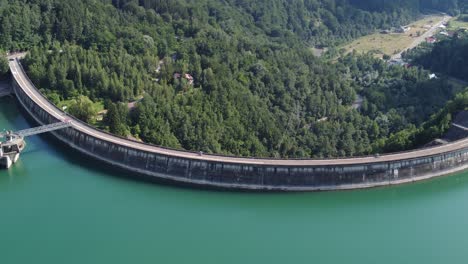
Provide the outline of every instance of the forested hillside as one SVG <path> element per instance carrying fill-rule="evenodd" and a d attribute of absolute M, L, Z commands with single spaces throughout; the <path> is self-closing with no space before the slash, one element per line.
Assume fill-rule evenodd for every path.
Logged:
<path fill-rule="evenodd" d="M 467 62 L 468 56 L 468 34 L 458 33 L 456 37 L 438 42 L 435 46 L 427 45 L 423 45 L 405 54 L 406 58 L 414 63 L 422 66 L 434 72 L 441 73 L 452 76 L 465 81 L 468 81 L 468 66 Z"/>
<path fill-rule="evenodd" d="M 456 92 L 445 80 L 429 80 L 427 71 L 390 66 L 369 56 L 350 55 L 333 63 L 314 57 L 309 48 L 313 45 L 333 45 L 375 30 L 405 23 L 418 15 L 418 8 L 398 4 L 387 6 L 363 5 L 363 1 L 329 0 L 288 1 L 284 0 L 196 0 L 98 1 L 46 0 L 40 1 L 0 0 L 0 48 L 7 50 L 29 50 L 24 63 L 31 78 L 56 104 L 68 104 L 71 113 L 88 122 L 122 136 L 132 136 L 147 142 L 171 147 L 215 153 L 250 156 L 299 157 L 334 157 L 367 154 L 386 150 L 388 139 L 399 131 L 417 126 L 438 110 Z M 352 106 L 358 93 L 363 97 L 363 105 Z M 99 105 L 107 110 L 98 114 L 95 105 Z"/>
<path fill-rule="evenodd" d="M 349 0 L 353 5 L 360 8 L 372 11 L 385 11 L 403 9 L 407 10 L 426 11 L 438 11 L 447 12 L 453 15 L 459 14 L 461 10 L 465 8 L 468 4 L 468 0 L 375 0 L 371 1 L 367 0 Z"/>
<path fill-rule="evenodd" d="M 1 45 L 7 49 L 20 49 L 44 42 L 49 43 L 54 39 L 80 42 L 89 45 L 90 43 L 105 44 L 106 37 L 116 36 L 116 30 L 109 26 L 119 15 L 111 8 L 110 4 L 127 13 L 124 19 L 135 19 L 164 27 L 158 30 L 158 34 L 175 34 L 181 37 L 193 37 L 200 29 L 210 25 L 229 33 L 240 32 L 250 33 L 256 36 L 264 34 L 283 43 L 295 35 L 311 43 L 328 45 L 353 38 L 380 28 L 395 26 L 406 23 L 416 15 L 419 10 L 398 4 L 390 5 L 393 0 L 387 0 L 385 5 L 376 5 L 373 1 L 365 0 L 366 4 L 355 4 L 361 8 L 357 8 L 343 0 L 308 0 L 304 1 L 274 0 L 229 0 L 225 1 L 213 0 L 172 0 L 168 1 L 152 0 L 145 1 L 125 0 L 78 1 L 62 0 L 29 1 L 15 0 L 1 0 L 2 14 L 0 18 L 1 26 L 0 31 L 5 37 L 0 40 Z M 101 17 L 95 16 L 98 11 L 105 12 L 108 16 Z M 375 9 L 370 6 L 385 6 L 386 8 Z M 144 32 L 151 29 L 138 28 Z"/>

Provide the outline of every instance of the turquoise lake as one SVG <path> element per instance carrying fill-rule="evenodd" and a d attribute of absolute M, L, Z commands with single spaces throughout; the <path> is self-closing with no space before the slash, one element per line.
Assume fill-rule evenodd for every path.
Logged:
<path fill-rule="evenodd" d="M 29 263 L 204 263 L 387 263 L 467 263 L 468 252 L 468 172 L 430 181 L 388 188 L 341 192 L 284 194 L 236 193 L 198 190 L 148 183 L 129 179 L 130 173 L 110 169 L 60 146 L 49 137 L 37 136 L 26 139 L 28 144 L 18 163 L 9 170 L 0 170 L 0 263 L 16 264 Z M 2 98 L 0 102 L 0 129 L 16 130 L 35 126 L 26 120 L 13 98 Z"/>

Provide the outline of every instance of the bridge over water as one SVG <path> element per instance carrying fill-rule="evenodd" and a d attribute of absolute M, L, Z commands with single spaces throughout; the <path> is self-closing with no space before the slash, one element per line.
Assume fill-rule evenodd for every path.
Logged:
<path fill-rule="evenodd" d="M 365 188 L 405 183 L 427 179 L 452 173 L 468 168 L 468 138 L 458 141 L 434 147 L 387 155 L 338 159 L 308 160 L 244 158 L 202 154 L 193 152 L 174 150 L 134 141 L 112 135 L 92 127 L 70 116 L 70 127 L 52 132 L 63 143 L 84 154 L 117 167 L 127 170 L 131 176 L 143 175 L 159 181 L 167 181 L 196 186 L 230 189 L 289 191 L 302 191 L 335 190 Z M 64 113 L 50 102 L 39 92 L 28 78 L 18 59 L 14 59 L 9 61 L 13 80 L 13 90 L 21 105 L 39 124 L 44 125 L 64 121 Z"/>
<path fill-rule="evenodd" d="M 0 133 L 0 167 L 10 168 L 12 164 L 16 163 L 19 158 L 20 154 L 24 149 L 26 145 L 25 138 L 31 136 L 45 133 L 54 131 L 65 128 L 71 126 L 70 122 L 59 122 L 51 124 L 28 129 L 21 130 L 16 132 L 10 131 Z"/>

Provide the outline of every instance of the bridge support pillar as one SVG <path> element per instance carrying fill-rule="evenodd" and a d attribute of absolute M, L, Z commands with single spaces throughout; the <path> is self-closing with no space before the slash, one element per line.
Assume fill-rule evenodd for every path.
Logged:
<path fill-rule="evenodd" d="M 0 157 L 0 166 L 3 168 L 9 169 L 12 165 L 13 163 L 10 157 L 8 156 L 2 156 L 4 157 Z"/>
<path fill-rule="evenodd" d="M 21 153 L 11 153 L 13 154 L 3 155 L 5 156 L 0 156 L 0 168 L 8 169 L 19 160 L 20 154 Z"/>

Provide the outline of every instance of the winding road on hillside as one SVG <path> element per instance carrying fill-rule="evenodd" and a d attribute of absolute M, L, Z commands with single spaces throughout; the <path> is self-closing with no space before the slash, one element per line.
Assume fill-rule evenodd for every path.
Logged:
<path fill-rule="evenodd" d="M 414 48 L 426 41 L 426 39 L 434 35 L 439 28 L 450 20 L 452 17 L 448 15 L 444 15 L 443 19 L 439 22 L 435 24 L 429 29 L 418 37 L 415 38 L 413 42 L 399 53 L 392 56 L 391 59 L 394 60 L 401 60 L 403 52 Z"/>

